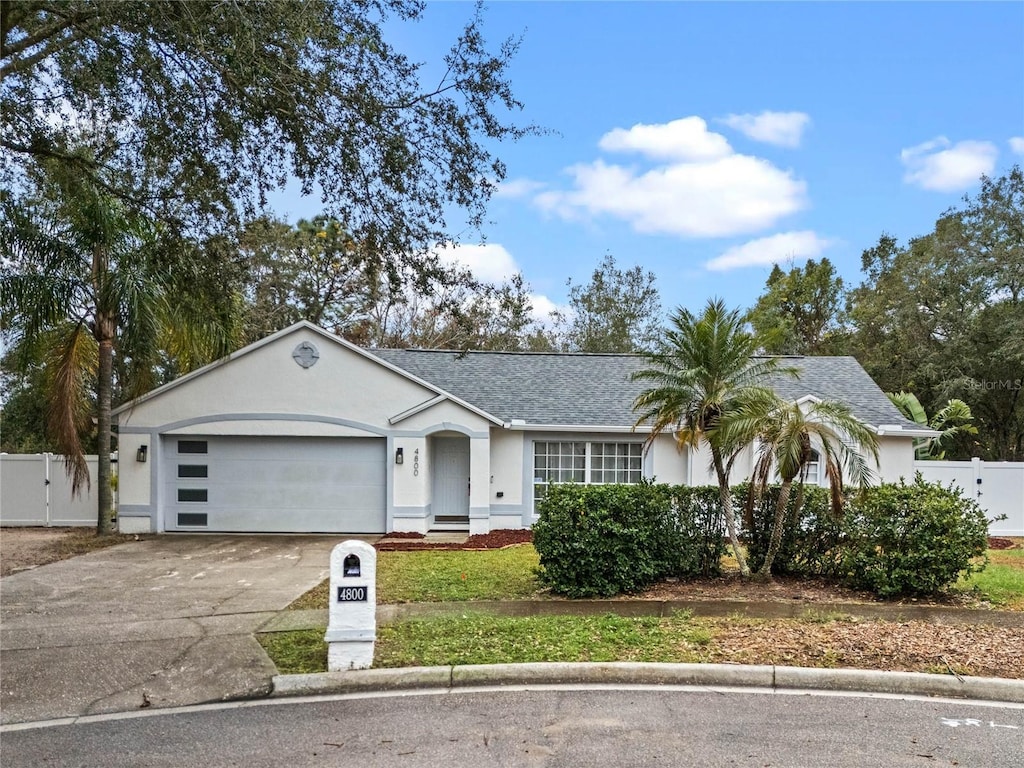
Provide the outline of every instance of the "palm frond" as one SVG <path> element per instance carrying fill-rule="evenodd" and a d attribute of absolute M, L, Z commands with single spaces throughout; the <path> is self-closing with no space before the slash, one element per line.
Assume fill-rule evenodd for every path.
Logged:
<path fill-rule="evenodd" d="M 72 480 L 72 493 L 80 493 L 82 486 L 89 488 L 90 480 L 82 443 L 82 435 L 91 428 L 92 403 L 90 399 L 91 385 L 96 373 L 98 354 L 95 340 L 84 325 L 80 323 L 55 331 L 50 357 L 47 362 L 48 431 L 65 459 L 65 467 Z"/>

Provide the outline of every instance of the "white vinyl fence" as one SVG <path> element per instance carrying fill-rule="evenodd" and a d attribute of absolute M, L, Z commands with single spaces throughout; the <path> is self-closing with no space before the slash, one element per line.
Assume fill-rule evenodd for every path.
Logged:
<path fill-rule="evenodd" d="M 952 483 L 959 487 L 963 495 L 976 499 L 990 518 L 1005 515 L 1007 519 L 990 523 L 990 534 L 994 536 L 1024 536 L 1024 462 L 986 462 L 976 458 L 969 461 L 914 461 L 914 468 L 927 481 L 948 485 Z"/>
<path fill-rule="evenodd" d="M 0 526 L 84 526 L 97 525 L 97 503 L 95 492 L 98 456 L 86 456 L 91 480 L 90 489 L 83 488 L 79 497 L 71 494 L 71 482 L 65 470 L 63 457 L 50 454 L 0 454 Z"/>

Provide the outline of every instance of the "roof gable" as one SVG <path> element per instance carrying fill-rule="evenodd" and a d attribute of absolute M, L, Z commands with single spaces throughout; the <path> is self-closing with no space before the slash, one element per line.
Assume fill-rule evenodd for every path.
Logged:
<path fill-rule="evenodd" d="M 362 358 L 426 389 L 438 395 L 430 403 L 435 404 L 439 399 L 451 401 L 493 423 L 500 424 L 500 420 L 471 403 L 464 401 L 456 395 L 446 391 L 433 382 L 421 379 L 413 372 L 400 367 L 307 321 L 301 321 L 241 349 L 215 362 L 191 372 L 149 392 L 139 398 L 121 405 L 111 412 L 115 416 L 158 398 L 190 382 L 252 354 L 289 336 L 305 331 L 314 333 L 328 342 L 337 345 Z"/>

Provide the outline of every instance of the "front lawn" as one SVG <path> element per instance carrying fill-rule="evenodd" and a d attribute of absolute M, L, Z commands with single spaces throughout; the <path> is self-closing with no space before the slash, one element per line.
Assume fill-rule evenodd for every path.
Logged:
<path fill-rule="evenodd" d="M 1024 548 L 1002 550 L 988 550 L 989 563 L 984 571 L 961 578 L 957 585 L 958 590 L 988 602 L 1001 609 L 1008 610 L 1024 611 Z"/>
<path fill-rule="evenodd" d="M 492 550 L 467 550 L 443 551 L 379 552 L 377 559 L 377 604 L 391 604 L 411 602 L 440 602 L 482 600 L 512 600 L 533 598 L 540 589 L 534 573 L 539 564 L 539 557 L 531 544 L 525 544 Z M 329 579 L 325 581 L 290 604 L 290 609 L 313 609 L 328 607 Z"/>
<path fill-rule="evenodd" d="M 932 624 L 921 622 L 861 621 L 846 617 L 809 615 L 803 619 L 695 618 L 684 612 L 670 617 L 574 616 L 505 617 L 469 612 L 463 615 L 406 621 L 379 627 L 373 667 L 393 667 L 537 662 L 638 661 L 642 662 L 771 664 L 831 668 L 843 667 L 1019 678 L 1024 677 L 1024 668 L 1019 663 L 1020 648 L 1024 646 L 1024 628 Z M 322 629 L 260 635 L 260 641 L 283 674 L 325 672 L 327 652 Z"/>

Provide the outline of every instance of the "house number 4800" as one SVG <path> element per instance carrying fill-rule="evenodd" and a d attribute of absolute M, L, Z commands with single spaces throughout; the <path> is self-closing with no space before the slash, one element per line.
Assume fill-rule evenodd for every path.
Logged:
<path fill-rule="evenodd" d="M 414 476 L 418 476 L 419 472 L 419 450 L 418 448 L 414 450 L 413 459 L 413 472 Z"/>

